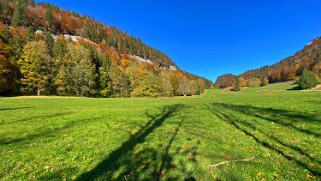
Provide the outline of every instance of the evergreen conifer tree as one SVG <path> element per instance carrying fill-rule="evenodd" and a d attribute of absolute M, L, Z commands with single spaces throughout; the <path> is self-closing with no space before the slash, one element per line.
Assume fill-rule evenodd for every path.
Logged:
<path fill-rule="evenodd" d="M 318 84 L 317 83 L 316 75 L 312 72 L 305 69 L 304 69 L 301 76 L 299 80 L 299 88 L 304 89 L 309 89 L 314 87 Z"/>

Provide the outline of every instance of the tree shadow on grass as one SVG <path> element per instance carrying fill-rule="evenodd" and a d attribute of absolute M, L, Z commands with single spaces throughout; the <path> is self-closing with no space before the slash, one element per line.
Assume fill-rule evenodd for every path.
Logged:
<path fill-rule="evenodd" d="M 294 87 L 286 89 L 286 90 L 290 91 L 294 91 L 303 90 L 298 86 L 294 86 Z"/>
<path fill-rule="evenodd" d="M 188 161 L 180 162 L 182 164 L 174 164 L 174 155 L 176 156 L 186 154 L 187 151 L 190 155 L 194 150 L 185 151 L 178 149 L 173 153 L 172 145 L 184 121 L 179 122 L 176 128 L 172 134 L 167 144 L 160 144 L 157 149 L 149 145 L 143 144 L 147 141 L 147 137 L 163 124 L 163 123 L 182 107 L 182 105 L 178 104 L 177 105 L 167 106 L 163 107 L 160 114 L 153 115 L 146 113 L 146 114 L 150 119 L 145 125 L 141 127 L 139 131 L 134 134 L 127 140 L 117 149 L 111 152 L 107 157 L 91 170 L 81 175 L 77 180 L 160 180 L 165 177 L 168 180 L 188 179 L 192 180 L 195 179 L 185 166 Z M 165 138 L 168 135 L 164 135 Z"/>
<path fill-rule="evenodd" d="M 311 104 L 321 105 L 321 101 L 304 101 Z"/>
<path fill-rule="evenodd" d="M 44 129 L 46 130 L 40 129 L 40 130 L 22 137 L 10 139 L 0 139 L 0 145 L 5 145 L 17 143 L 26 142 L 27 143 L 36 139 L 49 137 L 54 136 L 52 137 L 57 136 L 57 134 L 65 131 L 72 128 L 73 127 L 81 124 L 82 125 L 90 122 L 100 120 L 98 119 L 102 119 L 105 117 L 96 117 L 88 119 L 73 120 L 66 122 L 64 125 L 49 129 Z M 52 118 L 56 117 L 60 117 L 64 115 L 71 115 L 68 113 L 59 113 L 49 116 Z"/>
<path fill-rule="evenodd" d="M 46 114 L 34 115 L 29 117 L 25 117 L 20 119 L 16 119 L 12 121 L 0 121 L 0 125 L 3 125 L 8 126 L 14 124 L 22 124 L 33 121 L 40 121 L 44 120 L 44 121 L 50 118 L 54 118 L 59 117 L 70 115 L 72 112 L 58 112 L 60 113 L 50 114 Z"/>
<path fill-rule="evenodd" d="M 265 108 L 257 107 L 249 105 L 240 105 L 232 104 L 220 103 L 216 103 L 215 106 L 218 106 L 241 113 L 245 115 L 250 115 L 268 121 L 273 122 L 286 127 L 290 127 L 300 132 L 317 137 L 321 137 L 321 133 L 319 132 L 314 131 L 311 129 L 302 128 L 297 125 L 301 124 L 305 124 L 303 125 L 306 126 L 313 124 L 317 124 L 321 123 L 321 120 L 316 118 L 314 115 L 307 114 L 306 112 L 303 116 L 303 114 L 298 112 L 287 110 L 269 108 Z"/>
<path fill-rule="evenodd" d="M 51 181 L 58 180 L 66 180 L 66 178 L 67 176 L 72 174 L 78 171 L 77 168 L 78 167 L 64 167 L 62 168 L 58 168 L 51 172 L 43 174 L 43 175 L 37 177 L 37 180 L 42 181 L 46 181 L 53 180 Z"/>
<path fill-rule="evenodd" d="M 313 162 L 319 163 L 321 166 L 321 161 L 318 160 L 312 156 L 310 156 L 312 155 L 308 153 L 304 151 L 304 150 L 297 146 L 293 145 L 290 144 L 285 142 L 274 136 L 271 136 L 269 137 L 278 143 L 283 146 L 291 149 L 306 157 L 307 157 Z"/>
<path fill-rule="evenodd" d="M 290 161 L 294 161 L 298 165 L 309 171 L 311 173 L 316 176 L 321 176 L 320 161 L 315 158 L 300 148 L 283 142 L 271 134 L 268 134 L 261 131 L 256 124 L 248 120 L 243 119 L 241 120 L 233 115 L 233 111 L 235 111 L 247 115 L 252 115 L 260 118 L 267 121 L 271 121 L 273 119 L 262 116 L 258 116 L 258 114 L 262 114 L 271 116 L 275 119 L 285 116 L 290 116 L 294 114 L 294 112 L 288 112 L 287 114 L 285 110 L 276 110 L 268 108 L 257 108 L 253 106 L 243 105 L 237 105 L 221 103 L 214 103 L 206 106 L 213 114 L 221 120 L 233 126 L 237 129 L 242 132 L 249 137 L 253 139 L 258 143 L 268 149 L 279 154 L 285 158 Z M 280 124 L 284 126 L 289 126 L 299 131 L 309 134 L 309 132 L 303 131 L 294 127 L 289 124 Z M 292 150 L 296 155 L 294 156 L 287 153 L 286 150 Z M 317 166 L 313 167 L 312 168 L 309 164 L 314 162 Z M 301 118 L 307 116 L 301 115 Z M 278 143 L 278 146 L 275 144 Z"/>
<path fill-rule="evenodd" d="M 14 108 L 0 108 L 0 111 L 7 111 L 16 110 L 25 109 L 29 109 L 33 107 L 16 107 Z"/>

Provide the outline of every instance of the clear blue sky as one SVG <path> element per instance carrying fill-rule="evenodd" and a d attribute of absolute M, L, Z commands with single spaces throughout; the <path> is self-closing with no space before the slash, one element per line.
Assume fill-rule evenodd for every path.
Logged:
<path fill-rule="evenodd" d="M 314 38 L 321 36 L 321 0 L 217 0 L 121 0 L 36 0 L 36 2 L 43 1 L 52 3 L 64 9 L 76 11 L 82 14 L 86 14 L 108 25 L 113 25 L 134 36 L 140 38 L 149 45 L 166 53 L 181 68 L 189 72 L 203 76 L 215 81 L 216 77 L 225 73 L 239 74 L 249 69 L 258 68 L 264 65 L 272 64 L 294 53 L 302 48 Z"/>

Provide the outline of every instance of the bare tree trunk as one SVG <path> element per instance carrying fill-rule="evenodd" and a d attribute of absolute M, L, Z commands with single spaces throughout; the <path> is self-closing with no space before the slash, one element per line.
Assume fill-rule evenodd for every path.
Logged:
<path fill-rule="evenodd" d="M 37 91 L 37 96 L 40 96 L 41 90 L 43 90 L 38 88 Z"/>

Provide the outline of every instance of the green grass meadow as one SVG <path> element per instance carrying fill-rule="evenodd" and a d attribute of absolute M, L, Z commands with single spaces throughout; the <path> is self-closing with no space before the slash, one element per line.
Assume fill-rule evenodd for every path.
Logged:
<path fill-rule="evenodd" d="M 209 90 L 201 96 L 181 98 L 123 98 L 115 99 L 48 97 L 22 97 L 0 98 L 0 180 L 321 180 L 321 92 L 289 90 L 295 86 L 288 83 L 280 83 L 258 88 L 250 88 L 237 93 L 214 90 Z M 213 164 L 222 163 L 219 167 Z"/>

